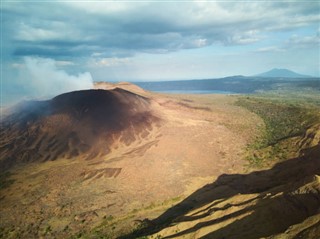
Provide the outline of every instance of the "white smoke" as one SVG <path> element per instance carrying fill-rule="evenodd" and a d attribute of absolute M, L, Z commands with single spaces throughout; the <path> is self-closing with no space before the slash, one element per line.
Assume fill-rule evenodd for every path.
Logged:
<path fill-rule="evenodd" d="M 3 69 L 1 83 L 0 105 L 1 107 L 13 105 L 23 100 L 42 100 L 49 99 L 57 95 L 67 92 L 88 89 L 93 89 L 93 80 L 90 73 L 88 72 L 76 74 L 69 74 L 63 69 L 67 67 L 71 70 L 72 62 L 66 61 L 56 61 L 52 59 L 35 57 L 25 57 L 22 63 L 4 64 Z"/>
<path fill-rule="evenodd" d="M 33 57 L 24 57 L 25 68 L 21 70 L 19 79 L 23 81 L 24 87 L 28 93 L 29 97 L 33 97 L 40 98 L 51 97 L 63 93 L 71 91 L 87 89 L 93 89 L 93 80 L 89 72 L 81 73 L 77 75 L 71 75 L 63 70 L 57 68 L 57 62 L 53 59 Z"/>

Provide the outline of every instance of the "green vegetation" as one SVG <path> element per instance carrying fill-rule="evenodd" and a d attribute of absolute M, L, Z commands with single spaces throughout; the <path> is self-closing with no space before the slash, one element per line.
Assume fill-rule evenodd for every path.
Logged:
<path fill-rule="evenodd" d="M 110 221 L 114 220 L 114 217 L 111 215 L 107 216 L 104 216 L 103 219 L 107 221 Z"/>
<path fill-rule="evenodd" d="M 244 107 L 260 116 L 264 121 L 266 126 L 266 130 L 265 134 L 261 140 L 260 148 L 278 143 L 280 140 L 299 135 L 303 134 L 307 128 L 314 124 L 318 119 L 319 116 L 316 113 L 315 109 L 307 108 L 286 102 L 276 102 L 261 98 L 240 98 L 237 104 Z"/>
<path fill-rule="evenodd" d="M 77 234 L 70 237 L 70 239 L 77 238 L 87 239 L 96 238 L 103 239 L 116 238 L 120 235 L 124 235 L 133 233 L 142 229 L 148 226 L 148 220 L 133 220 L 139 218 L 147 218 L 147 215 L 154 213 L 156 211 L 171 207 L 183 199 L 181 196 L 177 197 L 171 198 L 161 202 L 154 202 L 144 207 L 140 208 L 136 208 L 127 214 L 121 217 L 115 217 L 111 215 L 104 215 L 102 222 L 91 230 L 87 232 L 81 232 L 81 235 Z M 151 237 L 141 237 L 142 239 Z M 160 236 L 155 238 L 161 238 Z"/>
<path fill-rule="evenodd" d="M 272 160 L 280 160 L 287 159 L 291 153 L 298 150 L 295 145 L 294 140 L 295 137 L 302 137 L 308 128 L 320 121 L 318 104 L 306 103 L 304 101 L 298 102 L 294 98 L 276 97 L 271 98 L 263 95 L 252 97 L 240 97 L 236 103 L 237 105 L 245 108 L 261 117 L 265 123 L 265 127 L 261 128 L 260 137 L 256 139 L 253 143 L 248 146 L 247 158 L 251 165 L 259 166 L 264 162 Z"/>
<path fill-rule="evenodd" d="M 44 236 L 50 235 L 50 234 L 52 231 L 52 229 L 50 225 L 47 225 L 44 230 L 42 234 Z"/>

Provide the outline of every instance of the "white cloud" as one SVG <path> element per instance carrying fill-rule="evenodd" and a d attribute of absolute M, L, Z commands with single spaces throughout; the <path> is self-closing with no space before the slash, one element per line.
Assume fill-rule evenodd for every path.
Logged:
<path fill-rule="evenodd" d="M 284 15 L 274 16 L 277 21 L 275 24 L 270 24 L 265 27 L 266 32 L 267 31 L 277 31 L 295 29 L 307 26 L 313 23 L 318 23 L 320 20 L 320 15 L 315 15 L 301 16 L 297 15 L 295 16 L 291 16 L 285 12 L 285 10 L 284 9 L 283 14 Z"/>
<path fill-rule="evenodd" d="M 23 16 L 19 21 L 12 21 L 8 29 L 13 32 L 16 40 L 28 41 L 29 51 L 24 50 L 23 41 L 17 45 L 22 45 L 17 51 L 17 55 L 37 55 L 51 57 L 53 49 L 66 49 L 63 53 L 72 55 L 76 53 L 84 56 L 101 57 L 124 57 L 117 54 L 120 50 L 130 53 L 143 52 L 164 53 L 177 50 L 203 47 L 214 44 L 231 45 L 256 43 L 263 40 L 263 35 L 276 31 L 280 31 L 308 26 L 320 22 L 320 15 L 314 10 L 318 5 L 312 2 L 298 3 L 266 1 L 252 2 L 195 1 L 182 3 L 176 2 L 155 2 L 105 1 L 85 2 L 69 1 L 49 4 L 37 4 L 31 5 L 31 11 Z M 13 5 L 13 10 L 22 11 L 23 5 Z M 56 10 L 65 7 L 66 13 Z M 96 55 L 108 51 L 108 55 Z"/>
<path fill-rule="evenodd" d="M 286 51 L 284 49 L 280 48 L 277 46 L 270 46 L 266 47 L 259 48 L 254 52 L 282 52 Z"/>
<path fill-rule="evenodd" d="M 208 39 L 199 38 L 201 39 L 197 39 L 193 41 L 193 45 L 197 47 L 203 47 L 208 45 L 207 40 Z"/>
<path fill-rule="evenodd" d="M 256 54 L 265 57 L 271 57 L 282 51 L 281 56 L 298 62 L 302 55 L 309 57 L 311 52 L 316 52 L 312 56 L 316 54 L 320 44 L 316 37 L 306 36 L 311 31 L 319 29 L 319 2 L 309 1 L 201 1 L 174 2 L 162 1 L 153 2 L 109 1 L 96 1 L 92 2 L 80 1 L 60 1 L 49 4 L 37 2 L 29 3 L 12 3 L 6 2 L 3 11 L 3 39 L 5 58 L 10 64 L 24 56 L 41 56 L 47 58 L 64 59 L 64 61 L 56 61 L 55 65 L 71 70 L 89 68 L 94 75 L 96 71 L 109 73 L 101 73 L 104 79 L 114 79 L 109 74 L 119 74 L 125 78 L 131 78 L 131 72 L 126 75 L 122 72 L 133 69 L 139 56 L 144 53 L 151 56 L 145 64 L 157 58 L 177 52 L 188 52 L 185 57 L 193 60 L 195 56 L 190 56 L 192 49 L 208 47 L 204 50 L 199 50 L 200 55 L 226 54 L 230 52 L 241 55 L 245 52 L 271 52 L 275 54 Z M 294 51 L 298 48 L 302 49 L 298 57 L 294 59 L 288 55 L 290 51 Z M 151 73 L 161 75 L 166 67 L 160 68 L 155 67 Z M 180 68 L 183 74 L 187 74 L 182 68 L 187 68 L 189 64 Z M 314 62 L 318 61 L 319 57 L 312 57 Z M 178 56 L 176 62 L 183 61 Z M 168 64 L 168 60 L 164 60 L 163 65 Z M 289 39 L 291 34 L 298 35 Z M 221 67 L 227 67 L 226 63 Z"/>
<path fill-rule="evenodd" d="M 233 35 L 230 40 L 230 43 L 235 44 L 248 44 L 257 42 L 261 40 L 262 38 L 263 37 L 259 35 L 259 31 L 257 30 L 250 30 L 248 31 L 236 34 Z"/>
<path fill-rule="evenodd" d="M 63 37 L 61 34 L 56 31 L 33 27 L 26 24 L 22 22 L 22 23 L 19 24 L 15 37 L 16 40 L 32 41 L 36 41 L 49 40 L 58 39 Z"/>
<path fill-rule="evenodd" d="M 24 64 L 18 63 L 12 63 L 11 66 L 13 68 L 23 68 L 24 66 Z"/>
<path fill-rule="evenodd" d="M 75 65 L 73 62 L 69 61 L 65 61 L 57 60 L 56 62 L 55 60 L 55 65 L 58 66 L 70 66 Z"/>
<path fill-rule="evenodd" d="M 67 1 L 63 3 L 90 13 L 98 14 L 117 13 L 122 12 L 129 11 L 142 5 L 148 4 L 149 3 L 137 2 L 133 2 L 131 3 L 127 1 L 122 2 L 116 1 L 94 1 L 90 2 L 82 1 Z"/>
<path fill-rule="evenodd" d="M 112 67 L 117 66 L 126 65 L 130 64 L 131 61 L 130 58 L 119 58 L 116 57 L 112 58 L 99 58 L 95 59 L 93 58 L 89 60 L 88 65 L 91 67 Z"/>
<path fill-rule="evenodd" d="M 291 46 L 296 46 L 301 47 L 312 46 L 316 45 L 320 46 L 320 36 L 318 35 L 310 36 L 306 36 L 292 35 L 288 41 L 286 43 Z"/>

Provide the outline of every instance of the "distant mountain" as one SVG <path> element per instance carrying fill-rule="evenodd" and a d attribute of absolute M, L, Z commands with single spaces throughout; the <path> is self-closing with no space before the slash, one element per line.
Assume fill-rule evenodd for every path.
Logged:
<path fill-rule="evenodd" d="M 281 69 L 275 68 L 271 70 L 257 75 L 255 76 L 262 77 L 269 77 L 274 78 L 278 77 L 289 78 L 308 78 L 312 76 L 304 75 L 288 70 L 289 69 Z"/>

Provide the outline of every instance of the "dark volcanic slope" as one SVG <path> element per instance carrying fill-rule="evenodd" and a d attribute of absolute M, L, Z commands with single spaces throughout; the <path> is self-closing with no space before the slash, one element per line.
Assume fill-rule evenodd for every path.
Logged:
<path fill-rule="evenodd" d="M 154 123 L 160 120 L 151 113 L 149 99 L 137 95 L 121 89 L 107 90 L 89 90 L 72 92 L 60 95 L 48 101 L 28 102 L 20 105 L 14 114 L 5 120 L 1 125 L 0 165 L 2 169 L 6 169 L 15 164 L 23 162 L 55 160 L 59 158 L 70 158 L 81 156 L 85 159 L 91 159 L 105 155 L 109 153 L 113 144 L 120 143 L 128 145 L 136 139 L 136 137 L 143 138 L 147 136 L 152 128 Z"/>

